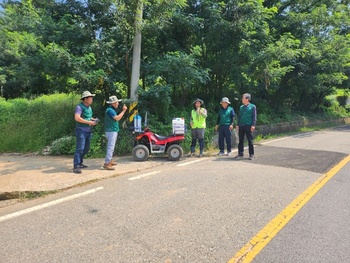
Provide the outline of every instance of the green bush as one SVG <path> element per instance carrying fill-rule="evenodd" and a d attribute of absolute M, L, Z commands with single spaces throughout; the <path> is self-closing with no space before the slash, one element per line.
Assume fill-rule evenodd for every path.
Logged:
<path fill-rule="evenodd" d="M 32 100 L 22 99 L 7 100 L 0 99 L 0 152 L 32 152 L 41 151 L 45 146 L 50 144 L 57 139 L 71 134 L 74 123 L 73 114 L 75 105 L 79 99 L 77 95 L 56 94 L 48 96 L 43 96 Z"/>
<path fill-rule="evenodd" d="M 49 148 L 49 154 L 52 155 L 69 155 L 74 154 L 75 150 L 75 148 L 76 140 L 74 136 L 66 136 L 53 141 L 53 142 Z"/>
<path fill-rule="evenodd" d="M 75 126 L 74 117 L 74 109 L 80 101 L 80 95 L 68 94 L 55 94 L 42 96 L 31 100 L 23 99 L 6 100 L 0 97 L 0 153 L 11 152 L 41 152 L 45 148 L 50 148 L 50 154 L 57 155 L 63 154 L 72 155 L 75 150 L 75 139 L 74 132 Z M 172 131 L 172 118 L 179 117 L 184 117 L 188 129 L 182 146 L 185 153 L 190 151 L 191 137 L 189 122 L 189 117 L 192 106 L 177 108 L 166 100 L 162 101 L 162 97 L 157 96 L 167 94 L 167 89 L 161 90 L 155 88 L 146 97 L 154 103 L 161 101 L 169 105 L 162 107 L 166 114 L 162 115 L 162 111 L 154 107 L 149 108 L 144 105 L 140 108 L 140 114 L 144 120 L 146 110 L 148 117 L 148 125 L 153 132 L 162 135 L 170 135 Z M 340 106 L 336 96 L 330 96 L 326 98 L 330 107 L 324 108 L 324 112 L 319 114 L 293 113 L 282 111 L 278 113 L 270 113 L 266 105 L 257 105 L 258 113 L 258 125 L 296 121 L 306 123 L 311 120 L 321 120 L 338 118 L 342 116 L 349 116 L 349 104 L 345 107 Z M 103 102 L 104 98 L 97 95 L 92 106 L 94 113 L 94 117 L 99 117 L 101 120 L 100 124 L 94 127 L 89 157 L 104 157 L 106 149 L 106 139 L 104 133 L 104 113 L 106 106 Z M 120 122 L 120 128 L 115 150 L 115 155 L 131 155 L 134 138 L 128 126 L 133 126 L 127 120 L 127 115 Z M 205 137 L 206 151 L 212 146 L 211 141 L 214 135 L 214 130 L 217 114 L 216 110 L 205 106 L 208 111 L 207 126 Z"/>
<path fill-rule="evenodd" d="M 115 155 L 120 155 L 118 156 L 127 155 L 131 155 L 133 146 L 134 146 L 134 138 L 132 133 L 129 129 L 125 128 L 123 128 L 118 132 L 118 136 L 115 149 Z"/>

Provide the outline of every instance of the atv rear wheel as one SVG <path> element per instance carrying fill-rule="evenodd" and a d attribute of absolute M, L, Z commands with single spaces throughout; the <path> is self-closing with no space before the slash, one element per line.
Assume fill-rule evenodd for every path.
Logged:
<path fill-rule="evenodd" d="M 144 145 L 138 144 L 140 145 L 137 145 L 133 148 L 132 153 L 133 158 L 137 161 L 144 161 L 148 159 L 149 157 L 149 149 Z"/>
<path fill-rule="evenodd" d="M 183 154 L 183 150 L 181 146 L 176 144 L 169 146 L 169 147 L 167 151 L 167 155 L 169 160 L 172 161 L 177 161 L 181 158 Z"/>

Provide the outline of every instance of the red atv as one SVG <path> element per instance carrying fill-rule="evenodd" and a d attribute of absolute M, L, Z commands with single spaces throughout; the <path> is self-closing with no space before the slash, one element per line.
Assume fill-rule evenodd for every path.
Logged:
<path fill-rule="evenodd" d="M 172 123 L 173 125 L 173 131 L 172 135 L 166 136 L 162 136 L 152 132 L 147 126 L 147 115 L 146 113 L 145 122 L 145 129 L 140 134 L 136 136 L 133 150 L 132 151 L 132 155 L 136 161 L 144 161 L 148 159 L 150 153 L 166 153 L 170 161 L 179 161 L 183 154 L 182 148 L 180 144 L 185 138 L 185 130 L 186 132 L 185 122 L 184 118 L 174 118 Z M 139 120 L 139 124 L 135 124 L 135 131 L 141 131 L 141 123 Z"/>
<path fill-rule="evenodd" d="M 183 150 L 180 144 L 185 138 L 184 134 L 176 135 L 176 134 L 168 136 L 161 136 L 152 132 L 151 132 L 149 128 L 145 128 L 143 132 L 136 136 L 135 140 L 135 144 L 132 152 L 133 158 L 137 161 L 144 161 L 149 158 L 149 154 L 166 153 L 169 160 L 173 161 L 177 161 L 181 158 L 183 154 Z"/>

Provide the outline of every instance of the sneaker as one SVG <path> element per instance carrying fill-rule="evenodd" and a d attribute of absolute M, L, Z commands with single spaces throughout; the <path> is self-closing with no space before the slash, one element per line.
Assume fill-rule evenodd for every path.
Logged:
<path fill-rule="evenodd" d="M 239 159 L 244 157 L 244 155 L 239 154 L 234 157 L 235 159 Z"/>
<path fill-rule="evenodd" d="M 83 164 L 81 164 L 77 166 L 82 169 L 83 168 L 87 168 L 89 167 Z"/>
<path fill-rule="evenodd" d="M 249 155 L 249 160 L 253 160 L 254 159 L 254 155 Z"/>
<path fill-rule="evenodd" d="M 227 152 L 226 156 L 227 154 L 227 156 L 231 156 L 231 152 Z"/>
<path fill-rule="evenodd" d="M 223 153 L 225 152 L 220 151 L 217 155 L 222 156 L 226 155 Z"/>
<path fill-rule="evenodd" d="M 115 169 L 112 165 L 110 161 L 107 165 L 106 162 L 103 167 L 104 169 L 109 170 L 115 170 Z"/>
<path fill-rule="evenodd" d="M 200 158 L 203 157 L 203 153 L 201 153 L 197 156 Z"/>
<path fill-rule="evenodd" d="M 196 153 L 192 152 L 190 154 L 189 153 L 187 157 L 191 157 L 196 155 L 194 154 Z"/>
<path fill-rule="evenodd" d="M 80 168 L 78 167 L 74 167 L 73 170 L 73 172 L 77 174 L 81 174 L 82 172 Z"/>

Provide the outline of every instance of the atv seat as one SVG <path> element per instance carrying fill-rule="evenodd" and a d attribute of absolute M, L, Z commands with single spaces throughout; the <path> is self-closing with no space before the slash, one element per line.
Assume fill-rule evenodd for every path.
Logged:
<path fill-rule="evenodd" d="M 172 136 L 163 136 L 156 134 L 153 135 L 157 138 L 157 139 L 161 141 L 162 140 L 164 140 Z"/>

